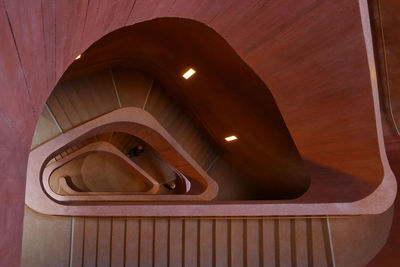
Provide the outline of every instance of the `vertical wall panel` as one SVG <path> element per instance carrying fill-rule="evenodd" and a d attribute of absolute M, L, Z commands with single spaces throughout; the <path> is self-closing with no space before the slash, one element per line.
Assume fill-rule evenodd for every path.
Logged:
<path fill-rule="evenodd" d="M 246 229 L 246 262 L 247 266 L 260 266 L 260 242 L 261 238 L 259 228 L 259 220 L 250 219 L 246 221 L 245 227 Z"/>
<path fill-rule="evenodd" d="M 39 118 L 39 120 L 36 126 L 36 127 L 32 141 L 31 148 L 33 148 L 58 135 L 60 132 L 55 121 L 51 115 L 48 108 L 45 106 Z"/>
<path fill-rule="evenodd" d="M 182 234 L 183 226 L 183 221 L 181 220 L 175 219 L 171 219 L 169 223 L 169 266 L 173 267 L 177 267 L 182 266 L 183 262 L 182 260 L 183 258 L 183 232 Z"/>
<path fill-rule="evenodd" d="M 83 122 L 87 121 L 95 117 L 111 111 L 119 107 L 118 101 L 111 75 L 109 70 L 97 72 L 84 77 L 65 81 L 58 84 L 49 98 L 47 102 L 50 109 L 64 131 Z"/>
<path fill-rule="evenodd" d="M 327 263 L 328 266 L 333 266 L 335 263 L 335 259 L 333 254 L 333 250 L 331 236 L 330 230 L 329 223 L 327 218 L 321 218 L 321 225 L 322 227 L 324 244 L 325 252 Z"/>
<path fill-rule="evenodd" d="M 192 219 L 188 219 L 184 221 L 184 266 L 186 267 L 193 266 L 193 267 L 197 266 L 198 262 L 198 220 Z"/>
<path fill-rule="evenodd" d="M 228 256 L 229 258 L 228 249 L 228 220 L 216 219 L 215 224 L 215 265 L 217 266 L 224 267 L 228 267 Z"/>
<path fill-rule="evenodd" d="M 111 248 L 111 266 L 114 267 L 120 267 L 124 266 L 125 250 L 125 219 L 123 218 L 116 217 L 112 219 L 112 227 Z"/>
<path fill-rule="evenodd" d="M 69 100 L 80 119 L 79 123 L 83 122 L 100 115 L 108 112 L 119 107 L 117 98 L 109 69 L 104 71 L 96 72 L 84 77 L 66 81 L 61 83 L 61 88 L 62 86 L 65 95 Z M 62 101 L 60 105 L 63 105 Z"/>
<path fill-rule="evenodd" d="M 72 240 L 71 257 L 71 266 L 74 267 L 83 266 L 83 259 L 84 237 L 84 218 L 82 217 L 73 217 L 73 236 Z"/>
<path fill-rule="evenodd" d="M 48 85 L 47 76 L 45 70 L 47 70 L 46 53 L 46 45 L 44 41 L 43 23 L 42 4 L 38 1 L 30 2 L 28 3 L 21 1 L 6 0 L 2 2 L 7 12 L 15 40 L 15 45 L 18 52 L 21 64 L 30 93 L 30 95 L 36 107 L 41 108 L 44 98 L 43 94 L 47 92 Z M 42 70 L 41 75 L 38 75 L 38 70 Z M 40 109 L 35 111 L 39 113 Z M 43 90 L 38 90 L 39 87 Z"/>
<path fill-rule="evenodd" d="M 97 227 L 98 219 L 95 217 L 85 217 L 84 219 L 85 221 L 84 226 L 85 224 L 84 232 L 85 230 L 84 239 L 84 247 L 83 266 L 88 267 L 92 266 L 96 266 L 97 248 L 97 231 L 98 231 Z"/>
<path fill-rule="evenodd" d="M 175 139 L 180 140 L 184 137 L 185 133 L 183 129 L 185 129 L 189 123 L 189 121 L 187 117 L 181 111 L 178 106 L 175 106 L 175 108 L 171 110 L 170 116 L 166 120 L 163 125 Z"/>
<path fill-rule="evenodd" d="M 8 148 L 13 149 L 15 154 L 12 160 L 21 160 L 22 151 L 18 150 L 19 146 L 11 147 L 15 144 L 11 137 L 14 136 L 17 141 L 29 147 L 31 140 L 31 135 L 26 133 L 30 133 L 35 126 L 36 119 L 35 112 L 39 114 L 40 110 L 34 111 L 34 109 L 25 79 L 22 67 L 18 55 L 17 49 L 15 45 L 13 33 L 8 21 L 7 13 L 3 5 L 0 5 L 0 32 L 1 36 L 0 63 L 0 79 L 1 91 L 0 104 L 2 115 L 0 119 L 1 133 L 6 141 L 2 141 L 6 154 L 5 158 L 1 162 L 8 162 L 11 158 L 8 152 Z M 17 252 L 9 251 L 10 243 L 7 244 L 0 242 L 0 248 L 5 251 L 12 254 Z M 9 231 L 6 235 L 13 239 L 18 240 L 17 235 L 23 234 L 20 232 Z M 4 255 L 3 259 L 0 259 L 0 263 L 7 263 Z M 6 179 L 7 175 L 4 169 L 2 178 Z M 22 217 L 23 210 L 19 210 L 18 216 Z M 2 191 L 0 192 L 4 195 L 7 191 Z M 24 176 L 18 178 L 23 180 Z M 20 206 L 23 202 L 23 198 L 21 200 Z M 7 223 L 11 224 L 8 218 Z M 6 227 L 3 229 L 12 230 Z M 2 187 L 6 188 L 6 186 L 2 184 Z M 20 150 L 27 149 L 25 147 Z"/>
<path fill-rule="evenodd" d="M 169 115 L 165 121 L 164 122 L 163 126 L 167 129 L 168 129 L 169 133 L 176 138 L 178 137 L 177 135 L 179 127 L 181 126 L 183 119 L 185 116 L 181 111 L 177 105 L 176 102 L 174 106 L 169 113 Z"/>
<path fill-rule="evenodd" d="M 122 266 L 221 266 L 333 266 L 330 250 L 328 227 L 323 219 L 235 219 L 168 219 L 164 218 L 148 219 L 93 217 L 82 217 L 66 218 L 49 216 L 26 212 L 26 229 L 24 233 L 24 249 L 22 266 Z M 41 234 L 37 237 L 30 229 L 34 229 Z M 40 253 L 51 248 L 53 253 Z M 62 245 L 55 246 L 55 242 Z"/>
<path fill-rule="evenodd" d="M 213 220 L 205 219 L 200 219 L 199 222 L 199 232 L 200 230 L 199 237 L 200 237 L 199 242 L 199 252 L 200 266 L 212 266 L 213 262 L 213 247 L 214 243 L 213 238 Z"/>
<path fill-rule="evenodd" d="M 275 256 L 276 250 L 276 243 L 275 239 L 277 238 L 275 234 L 275 220 L 263 219 L 262 222 L 262 236 L 263 240 L 262 245 L 262 249 L 263 253 L 262 258 L 263 262 L 263 266 L 275 266 L 276 264 L 276 254 Z"/>
<path fill-rule="evenodd" d="M 98 219 L 98 234 L 97 255 L 97 266 L 100 267 L 105 267 L 110 266 L 111 238 L 111 218 L 105 218 L 101 217 L 99 218 Z"/>
<path fill-rule="evenodd" d="M 243 228 L 243 220 L 235 219 L 231 220 L 230 221 L 230 240 L 231 262 L 231 266 L 244 266 L 244 254 L 243 237 L 244 233 Z"/>
<path fill-rule="evenodd" d="M 186 114 L 184 114 L 182 110 L 165 92 L 158 84 L 154 84 L 146 104 L 146 110 L 154 116 L 178 142 L 197 162 L 205 170 L 216 156 L 215 152 L 210 151 L 210 147 L 206 140 L 199 134 L 199 132 L 193 123 Z"/>
<path fill-rule="evenodd" d="M 160 219 L 162 218 L 155 220 L 154 241 L 154 266 L 157 267 L 164 267 L 168 266 L 168 234 L 169 236 L 168 230 L 169 232 L 168 225 L 168 220 L 166 219 Z"/>
<path fill-rule="evenodd" d="M 312 228 L 312 238 L 313 260 L 314 266 L 319 266 L 323 267 L 325 266 L 329 266 L 327 259 L 326 251 L 325 247 L 324 236 L 321 220 L 322 219 L 313 219 L 311 220 Z"/>
<path fill-rule="evenodd" d="M 290 220 L 288 219 L 279 219 L 279 253 L 280 265 L 283 266 L 290 266 L 292 265 L 291 250 L 291 229 Z"/>
<path fill-rule="evenodd" d="M 164 122 L 167 118 L 167 114 L 173 110 L 174 103 L 171 101 L 170 97 L 166 95 L 164 90 L 156 83 L 154 83 L 151 91 L 146 103 L 145 110 L 146 110 L 152 114 L 160 123 L 160 124 L 164 125 Z"/>
<path fill-rule="evenodd" d="M 154 220 L 150 219 L 142 219 L 144 220 L 140 220 L 140 245 L 139 243 L 140 249 L 139 248 L 140 253 L 139 266 L 142 267 L 152 266 L 153 264 L 153 256 L 154 236 L 153 238 L 154 230 Z"/>
<path fill-rule="evenodd" d="M 138 266 L 139 256 L 139 234 L 140 236 L 139 227 L 139 222 L 137 219 L 133 219 L 127 218 L 126 225 L 126 238 L 125 259 L 125 266 L 129 266 L 136 267 Z"/>
<path fill-rule="evenodd" d="M 86 86 L 78 81 L 67 81 L 60 84 L 64 94 L 68 99 L 70 103 L 69 103 L 76 113 L 77 117 L 72 118 L 75 120 L 74 126 L 90 119 L 92 113 L 94 113 L 92 109 L 92 105 L 90 105 L 91 99 L 89 101 L 89 92 L 86 90 L 78 90 L 81 88 Z M 88 105 L 86 107 L 86 101 Z M 63 105 L 63 102 L 60 103 Z"/>
<path fill-rule="evenodd" d="M 308 255 L 307 228 L 306 219 L 296 219 L 295 222 L 295 239 L 296 245 L 295 243 L 296 253 L 296 261 L 297 267 L 303 267 L 309 266 L 308 259 Z"/>
<path fill-rule="evenodd" d="M 55 118 L 61 127 L 63 131 L 64 131 L 70 128 L 74 125 L 79 123 L 80 120 L 78 116 L 71 103 L 65 94 L 63 89 L 61 85 L 57 85 L 54 89 L 52 93 L 48 98 L 47 103 Z"/>
<path fill-rule="evenodd" d="M 25 267 L 40 266 L 62 267 L 69 266 L 71 241 L 72 217 L 58 216 L 47 216 L 38 213 L 25 206 L 24 221 L 24 227 L 22 247 L 22 261 L 21 266 Z M 3 265 L 6 266 L 17 266 L 15 265 Z"/>
<path fill-rule="evenodd" d="M 118 67 L 112 69 L 112 73 L 117 91 L 122 105 L 124 107 L 134 107 L 143 108 L 145 102 L 148 94 L 152 86 L 153 79 L 142 72 L 138 72 L 131 69 Z"/>

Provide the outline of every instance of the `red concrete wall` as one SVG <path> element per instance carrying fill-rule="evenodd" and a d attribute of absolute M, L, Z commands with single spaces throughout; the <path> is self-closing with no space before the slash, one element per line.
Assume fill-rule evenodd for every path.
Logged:
<path fill-rule="evenodd" d="M 44 103 L 58 79 L 76 56 L 105 34 L 118 28 L 156 17 L 171 16 L 192 18 L 208 24 L 222 35 L 244 59 L 270 86 L 300 152 L 321 164 L 330 167 L 336 167 L 343 171 L 351 171 L 351 164 L 343 165 L 343 156 L 350 162 L 367 155 L 360 163 L 372 166 L 378 177 L 382 172 L 379 162 L 374 115 L 370 90 L 369 73 L 359 15 L 358 1 L 325 1 L 291 0 L 282 5 L 281 1 L 174 1 L 170 0 L 158 1 L 141 0 L 109 1 L 59 0 L 26 1 L 5 0 L 0 3 L 0 163 L 0 230 L 2 234 L 0 241 L 0 266 L 18 266 L 20 261 L 26 167 L 29 149 L 35 125 Z M 342 88 L 349 95 L 348 102 L 338 102 L 351 110 L 324 110 L 326 101 L 332 98 L 332 92 Z M 372 148 L 357 155 L 360 150 L 354 149 L 354 154 L 346 154 L 349 144 L 340 141 L 358 137 L 359 144 Z M 297 124 L 305 115 L 320 123 L 320 128 L 316 129 L 307 124 Z M 311 131 L 322 130 L 336 134 L 338 139 L 332 142 L 330 136 L 321 135 L 313 136 Z M 362 107 L 350 121 L 344 121 L 341 112 L 352 112 L 358 107 Z M 317 103 L 315 110 L 308 114 L 307 104 Z M 320 157 L 321 149 L 333 152 Z M 302 53 L 304 47 L 311 47 L 312 52 Z M 294 103 L 303 110 L 291 109 Z M 339 122 L 345 123 L 344 127 L 336 127 Z M 334 124 L 327 123 L 327 118 L 331 118 Z M 301 40 L 294 46 L 292 40 Z M 294 96 L 290 100 L 285 97 L 289 95 Z M 267 43 L 276 45 L 268 48 Z M 357 71 L 360 75 L 354 75 L 353 71 Z M 355 121 L 364 123 L 354 125 Z"/>

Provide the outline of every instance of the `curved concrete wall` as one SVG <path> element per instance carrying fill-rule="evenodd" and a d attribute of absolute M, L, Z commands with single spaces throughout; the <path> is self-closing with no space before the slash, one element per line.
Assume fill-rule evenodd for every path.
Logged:
<path fill-rule="evenodd" d="M 373 60 L 368 60 L 372 52 L 369 43 L 367 1 L 322 1 L 314 2 L 294 0 L 286 3 L 291 9 L 279 1 L 270 1 L 262 5 L 257 1 L 244 1 L 233 3 L 222 1 L 207 5 L 200 1 L 186 1 L 180 5 L 167 1 L 150 2 L 146 0 L 112 2 L 108 1 L 10 1 L 2 1 L 0 8 L 0 32 L 2 39 L 0 69 L 1 101 L 0 124 L 1 158 L 0 195 L 2 200 L 0 225 L 3 235 L 0 241 L 0 266 L 19 266 L 20 256 L 26 167 L 30 145 L 36 123 L 43 105 L 57 81 L 76 56 L 101 37 L 115 29 L 153 18 L 170 16 L 191 18 L 206 23 L 220 33 L 249 65 L 270 87 L 301 155 L 306 159 L 316 161 L 320 165 L 353 174 L 363 171 L 366 178 L 379 179 L 391 173 L 384 152 L 376 87 L 371 81 L 375 81 Z M 383 199 L 374 199 L 362 209 L 382 203 Z"/>

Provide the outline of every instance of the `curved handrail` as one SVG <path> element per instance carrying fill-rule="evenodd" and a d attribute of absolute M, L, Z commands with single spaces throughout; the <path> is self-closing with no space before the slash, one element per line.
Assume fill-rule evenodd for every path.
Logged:
<path fill-rule="evenodd" d="M 158 191 L 159 187 L 159 183 L 150 175 L 139 166 L 135 163 L 131 161 L 128 157 L 111 144 L 103 141 L 99 141 L 90 144 L 70 154 L 62 159 L 51 164 L 46 167 L 43 173 L 43 184 L 47 191 L 54 191 L 50 188 L 49 181 L 50 175 L 57 169 L 61 167 L 74 159 L 91 153 L 98 152 L 112 155 L 116 157 L 122 161 L 129 166 L 131 171 L 138 177 L 151 187 L 149 191 L 150 193 L 154 193 Z"/>
<path fill-rule="evenodd" d="M 55 200 L 62 202 L 80 201 L 84 202 L 109 201 L 160 201 L 183 200 L 199 200 L 198 195 L 191 195 L 187 194 L 183 195 L 169 194 L 156 194 L 159 190 L 160 184 L 152 177 L 148 174 L 139 166 L 132 161 L 124 154 L 111 144 L 103 141 L 99 141 L 90 144 L 70 154 L 61 160 L 51 164 L 44 169 L 42 177 L 42 182 L 46 193 Z M 119 158 L 129 165 L 136 175 L 152 185 L 149 191 L 143 192 L 79 192 L 73 189 L 69 186 L 64 178 L 60 178 L 60 184 L 62 189 L 69 193 L 65 195 L 58 194 L 51 189 L 49 182 L 51 174 L 56 170 L 72 160 L 83 155 L 91 153 L 92 152 L 109 153 Z M 184 186 L 185 193 L 188 193 L 190 189 L 190 182 L 182 173 L 175 169 L 176 174 L 182 182 Z"/>

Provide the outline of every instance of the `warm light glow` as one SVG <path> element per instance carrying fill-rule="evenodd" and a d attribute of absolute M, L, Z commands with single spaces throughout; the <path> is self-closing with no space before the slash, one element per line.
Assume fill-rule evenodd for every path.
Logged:
<path fill-rule="evenodd" d="M 81 54 L 77 55 L 79 56 L 76 56 L 75 60 L 80 59 L 81 58 Z"/>
<path fill-rule="evenodd" d="M 229 142 L 232 141 L 239 139 L 237 137 L 233 135 L 234 136 L 225 137 L 225 140 Z"/>
<path fill-rule="evenodd" d="M 191 68 L 185 72 L 182 76 L 186 79 L 188 79 L 194 74 L 195 74 L 196 71 L 193 69 Z"/>

